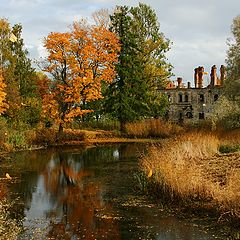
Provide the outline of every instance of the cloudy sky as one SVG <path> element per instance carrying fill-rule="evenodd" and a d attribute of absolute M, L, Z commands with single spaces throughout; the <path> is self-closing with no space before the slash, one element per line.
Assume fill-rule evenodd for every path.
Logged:
<path fill-rule="evenodd" d="M 174 67 L 173 72 L 175 75 L 174 79 L 179 76 L 183 77 L 184 81 L 193 81 L 193 69 L 200 65 L 205 67 L 205 71 L 210 72 L 211 66 L 215 64 L 219 68 L 225 61 L 227 46 L 226 41 L 231 35 L 230 29 L 233 18 L 240 14 L 240 0 L 144 0 L 140 2 L 148 4 L 156 11 L 162 32 L 171 40 L 172 46 L 167 56 L 170 62 Z M 65 31 L 72 22 L 83 17 L 90 17 L 93 12 L 102 8 L 112 8 L 117 5 L 124 5 L 133 6 L 138 4 L 139 0 L 0 0 L 0 17 L 6 17 L 12 25 L 16 23 L 21 23 L 23 27 L 23 37 L 32 59 L 37 59 L 45 53 L 42 44 L 43 38 L 53 31 Z M 208 81 L 207 75 L 204 81 Z"/>

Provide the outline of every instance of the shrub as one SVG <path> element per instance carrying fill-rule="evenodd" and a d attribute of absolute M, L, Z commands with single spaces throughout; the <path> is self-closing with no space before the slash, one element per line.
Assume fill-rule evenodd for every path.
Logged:
<path fill-rule="evenodd" d="M 57 134 L 56 130 L 49 128 L 50 129 L 41 128 L 36 130 L 36 138 L 33 140 L 33 144 L 40 145 L 48 145 L 53 144 L 56 140 L 56 134 Z"/>
<path fill-rule="evenodd" d="M 7 143 L 11 145 L 13 148 L 18 149 L 23 149 L 27 147 L 27 144 L 24 133 L 23 132 L 19 132 L 14 130 L 12 131 L 10 131 L 8 135 Z"/>
<path fill-rule="evenodd" d="M 94 129 L 109 130 L 119 130 L 120 128 L 120 126 L 119 121 L 115 120 L 108 119 L 104 120 L 106 119 L 97 121 L 95 120 L 83 122 L 78 123 L 74 122 L 72 127 L 75 129 L 83 129 L 90 130 Z"/>
<path fill-rule="evenodd" d="M 222 153 L 231 153 L 235 152 L 240 151 L 240 146 L 238 145 L 231 146 L 227 145 L 221 145 L 219 148 L 219 152 Z"/>
<path fill-rule="evenodd" d="M 86 137 L 86 132 L 82 130 L 77 130 L 65 129 L 63 134 L 61 138 L 61 141 L 81 141 L 85 139 Z"/>

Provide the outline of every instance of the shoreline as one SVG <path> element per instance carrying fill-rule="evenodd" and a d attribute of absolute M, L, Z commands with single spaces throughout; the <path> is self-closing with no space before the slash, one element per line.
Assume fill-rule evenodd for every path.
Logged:
<path fill-rule="evenodd" d="M 107 137 L 105 138 L 101 137 L 99 138 L 87 138 L 83 140 L 78 140 L 64 141 L 57 143 L 41 145 L 38 145 L 27 148 L 23 148 L 15 149 L 8 151 L 0 151 L 0 161 L 6 155 L 11 153 L 25 151 L 31 151 L 45 149 L 53 147 L 69 146 L 81 146 L 83 145 L 88 146 L 95 145 L 95 146 L 108 144 L 119 143 L 143 143 L 150 144 L 159 143 L 164 139 L 144 138 L 140 138 L 112 137 Z"/>

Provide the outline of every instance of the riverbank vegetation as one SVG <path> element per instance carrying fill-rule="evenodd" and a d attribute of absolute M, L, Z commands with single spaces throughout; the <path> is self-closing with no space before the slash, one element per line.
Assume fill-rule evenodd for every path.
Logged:
<path fill-rule="evenodd" d="M 231 153 L 221 153 L 220 151 L 223 146 L 233 146 L 239 146 L 240 142 L 240 130 L 231 132 L 222 132 L 196 131 L 178 136 L 174 139 L 166 139 L 159 145 L 150 147 L 148 155 L 144 156 L 141 165 L 146 177 L 141 180 L 147 182 L 144 186 L 145 191 L 156 196 L 164 204 L 172 204 L 183 209 L 188 209 L 189 213 L 193 211 L 198 214 L 204 213 L 208 214 L 213 213 L 218 217 L 218 221 L 226 223 L 239 228 L 240 212 L 240 157 L 239 152 Z"/>

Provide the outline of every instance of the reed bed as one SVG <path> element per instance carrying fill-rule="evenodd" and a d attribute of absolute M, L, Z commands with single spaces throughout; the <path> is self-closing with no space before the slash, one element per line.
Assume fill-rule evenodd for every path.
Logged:
<path fill-rule="evenodd" d="M 219 213 L 219 220 L 240 220 L 240 153 L 230 154 L 225 154 L 221 155 L 218 150 L 221 144 L 221 140 L 216 133 L 206 132 L 194 132 L 190 133 L 179 136 L 174 139 L 165 140 L 160 146 L 154 146 L 149 149 L 148 155 L 144 156 L 142 160 L 142 168 L 148 178 L 148 190 L 159 196 L 165 201 L 186 204 L 193 207 L 199 206 L 214 209 Z"/>
<path fill-rule="evenodd" d="M 161 119 L 147 119 L 145 120 L 139 121 L 131 123 L 127 123 L 125 126 L 125 130 L 128 136 L 132 137 L 141 138 L 157 137 L 164 138 L 172 136 L 180 133 L 183 132 L 183 128 L 178 125 L 173 123 L 167 122 Z"/>

